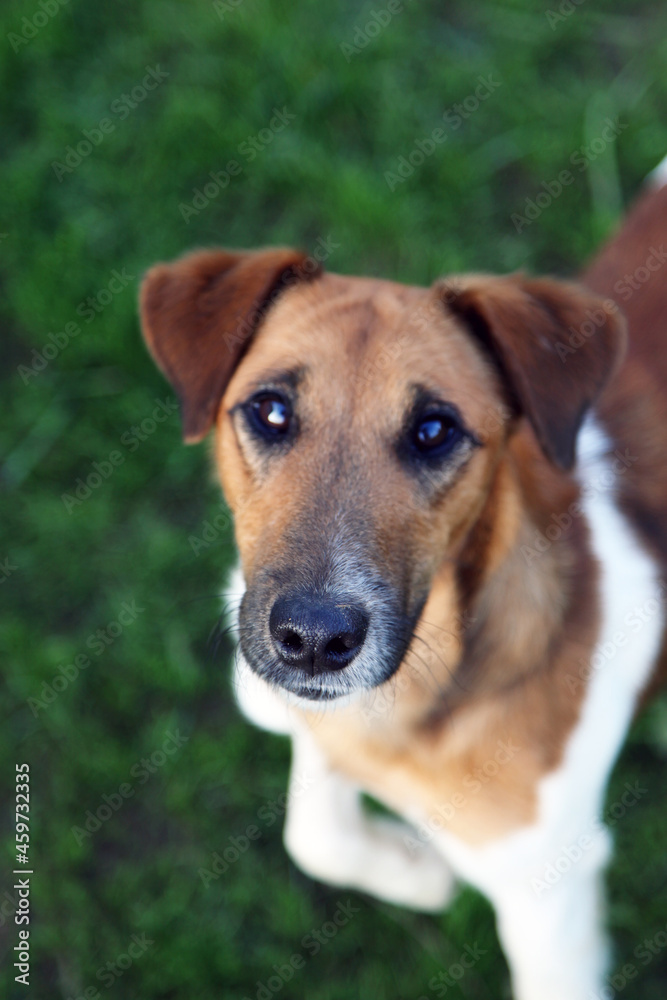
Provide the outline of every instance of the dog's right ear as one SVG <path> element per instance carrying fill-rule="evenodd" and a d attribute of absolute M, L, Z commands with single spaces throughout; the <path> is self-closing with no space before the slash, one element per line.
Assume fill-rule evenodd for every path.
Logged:
<path fill-rule="evenodd" d="M 198 251 L 169 264 L 159 264 L 150 269 L 143 281 L 140 294 L 140 312 L 143 335 L 155 362 L 172 385 L 180 400 L 184 440 L 188 443 L 200 442 L 213 424 L 221 398 L 235 368 L 263 316 L 280 291 L 296 280 L 308 280 L 319 273 L 319 265 L 298 251 L 282 247 L 253 252 L 216 250 Z"/>

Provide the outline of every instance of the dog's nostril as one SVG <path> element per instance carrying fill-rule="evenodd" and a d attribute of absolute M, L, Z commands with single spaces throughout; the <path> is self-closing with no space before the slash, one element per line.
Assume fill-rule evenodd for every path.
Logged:
<path fill-rule="evenodd" d="M 279 637 L 282 645 L 292 652 L 299 652 L 303 645 L 301 637 L 294 631 L 289 630 Z"/>
<path fill-rule="evenodd" d="M 325 653 L 337 656 L 344 655 L 354 648 L 358 644 L 352 635 L 346 635 L 344 636 L 336 636 L 328 642 L 325 648 Z"/>

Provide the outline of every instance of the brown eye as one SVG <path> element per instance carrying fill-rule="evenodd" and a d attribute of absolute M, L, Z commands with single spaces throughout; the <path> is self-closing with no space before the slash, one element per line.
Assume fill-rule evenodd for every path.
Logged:
<path fill-rule="evenodd" d="M 263 436 L 273 438 L 284 436 L 289 430 L 291 418 L 291 411 L 288 401 L 277 393 L 264 393 L 251 401 L 250 412 L 254 426 Z"/>
<path fill-rule="evenodd" d="M 434 413 L 423 418 L 416 424 L 413 433 L 413 446 L 419 453 L 444 455 L 450 452 L 457 443 L 461 440 L 462 434 L 459 424 L 447 414 Z"/>

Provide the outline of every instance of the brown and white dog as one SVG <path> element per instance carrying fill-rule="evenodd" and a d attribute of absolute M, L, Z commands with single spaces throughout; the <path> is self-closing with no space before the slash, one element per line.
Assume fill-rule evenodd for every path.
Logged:
<path fill-rule="evenodd" d="M 234 513 L 242 571 L 236 692 L 242 708 L 254 722 L 293 737 L 293 788 L 285 828 L 286 848 L 299 866 L 316 878 L 424 911 L 445 908 L 457 878 L 477 886 L 494 905 L 517 1000 L 589 1000 L 601 987 L 607 962 L 601 910 L 601 879 L 611 840 L 600 819 L 607 780 L 636 708 L 665 663 L 663 580 L 667 559 L 667 295 L 666 273 L 667 189 L 655 177 L 616 237 L 574 286 L 557 280 L 476 275 L 443 279 L 428 289 L 328 273 L 296 250 L 202 251 L 149 271 L 142 288 L 141 316 L 148 347 L 181 399 L 185 441 L 197 442 L 216 425 L 215 454 L 224 493 Z M 365 790 L 407 821 L 368 816 L 360 803 Z"/>

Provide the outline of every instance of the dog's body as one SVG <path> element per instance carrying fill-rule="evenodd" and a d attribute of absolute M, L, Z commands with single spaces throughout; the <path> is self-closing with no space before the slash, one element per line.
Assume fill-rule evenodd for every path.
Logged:
<path fill-rule="evenodd" d="M 667 357 L 661 351 L 667 317 L 667 284 L 658 271 L 667 223 L 667 188 L 654 185 L 582 280 L 606 301 L 561 282 L 473 276 L 422 289 L 322 273 L 291 250 L 243 254 L 205 252 L 150 272 L 143 287 L 142 316 L 149 347 L 181 396 L 187 440 L 198 440 L 216 422 L 216 458 L 235 522 L 247 589 L 238 576 L 241 639 L 235 679 L 240 706 L 258 725 L 292 735 L 295 756 L 284 841 L 295 862 L 314 877 L 419 909 L 443 909 L 458 877 L 475 885 L 493 902 L 517 1000 L 588 1000 L 601 985 L 606 959 L 600 912 L 600 881 L 610 839 L 600 820 L 606 783 L 634 713 L 665 657 L 663 584 L 667 555 Z M 365 790 L 408 822 L 368 817 L 360 805 Z M 629 348 L 624 355 L 622 320 L 613 299 L 619 299 L 629 321 Z"/>

